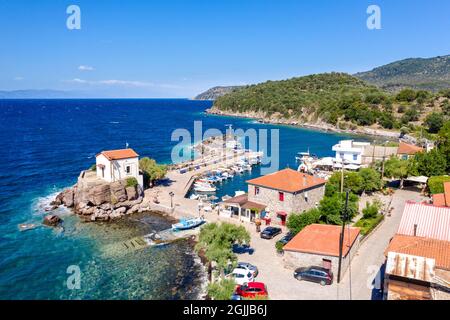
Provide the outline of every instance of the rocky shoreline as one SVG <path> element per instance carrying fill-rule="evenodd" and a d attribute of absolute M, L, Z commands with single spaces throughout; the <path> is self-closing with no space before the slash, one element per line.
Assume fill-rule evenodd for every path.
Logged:
<path fill-rule="evenodd" d="M 354 129 L 343 129 L 324 122 L 317 122 L 313 123 L 301 122 L 297 119 L 293 118 L 282 118 L 275 115 L 271 117 L 267 117 L 265 113 L 261 112 L 247 112 L 243 113 L 224 111 L 213 107 L 204 111 L 208 114 L 237 117 L 249 119 L 253 119 L 261 123 L 284 125 L 288 125 L 300 127 L 315 130 L 328 132 L 352 134 L 355 135 L 364 135 L 387 138 L 390 139 L 397 139 L 401 137 L 400 132 L 364 127 L 363 128 L 359 127 Z M 409 137 L 410 139 L 414 139 L 413 137 Z"/>
<path fill-rule="evenodd" d="M 55 209 L 62 205 L 73 210 L 79 216 L 86 221 L 105 221 L 117 219 L 130 214 L 144 211 L 141 205 L 143 201 L 143 193 L 138 186 L 127 186 L 126 180 L 122 180 L 110 183 L 97 179 L 94 171 L 82 171 L 75 185 L 64 190 L 56 196 L 55 200 L 51 202 L 52 209 Z"/>

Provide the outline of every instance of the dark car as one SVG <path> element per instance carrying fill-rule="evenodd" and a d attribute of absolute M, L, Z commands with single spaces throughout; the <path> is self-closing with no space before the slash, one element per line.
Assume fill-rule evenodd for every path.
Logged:
<path fill-rule="evenodd" d="M 329 270 L 325 268 L 321 267 L 313 266 L 309 266 L 311 267 L 307 267 L 297 268 L 294 272 L 294 277 L 298 280 L 302 280 L 314 282 L 319 283 L 324 286 L 325 285 L 331 285 L 333 281 L 333 273 Z"/>
<path fill-rule="evenodd" d="M 282 232 L 281 228 L 275 227 L 267 227 L 260 233 L 260 237 L 264 239 L 271 239 L 278 235 Z"/>
<path fill-rule="evenodd" d="M 287 244 L 294 236 L 292 233 L 288 232 L 286 235 L 281 238 L 278 242 L 280 242 L 283 246 Z"/>

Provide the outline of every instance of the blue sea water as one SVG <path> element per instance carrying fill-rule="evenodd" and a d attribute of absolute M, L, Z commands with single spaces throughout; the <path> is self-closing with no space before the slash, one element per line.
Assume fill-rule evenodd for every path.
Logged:
<path fill-rule="evenodd" d="M 20 233 L 18 224 L 26 222 L 40 223 L 45 213 L 44 208 L 59 190 L 74 184 L 80 171 L 89 167 L 95 162 L 95 154 L 102 150 L 124 148 L 126 143 L 142 156 L 149 156 L 161 162 L 170 163 L 172 149 L 179 141 L 171 141 L 172 131 L 177 128 L 194 129 L 194 121 L 202 121 L 203 129 L 216 128 L 225 132 L 225 124 L 233 124 L 234 128 L 279 129 L 280 141 L 280 167 L 295 167 L 295 153 L 309 149 L 319 156 L 333 155 L 330 147 L 345 136 L 290 127 L 262 124 L 246 119 L 205 115 L 204 110 L 211 106 L 211 102 L 179 99 L 119 100 L 84 100 L 0 100 L 0 138 L 2 142 L 0 174 L 0 299 L 181 299 L 196 298 L 200 292 L 204 273 L 188 242 L 181 242 L 164 247 L 152 248 L 112 255 L 104 249 L 119 241 L 169 227 L 170 223 L 164 218 L 157 215 L 142 214 L 116 223 L 84 223 L 64 209 L 57 209 L 64 220 L 64 230 L 41 227 Z M 233 195 L 235 190 L 245 190 L 245 180 L 260 175 L 260 170 L 256 169 L 220 185 L 217 195 Z M 70 275 L 66 269 L 72 265 L 79 266 L 81 273 L 81 289 L 68 289 L 66 281 Z"/>

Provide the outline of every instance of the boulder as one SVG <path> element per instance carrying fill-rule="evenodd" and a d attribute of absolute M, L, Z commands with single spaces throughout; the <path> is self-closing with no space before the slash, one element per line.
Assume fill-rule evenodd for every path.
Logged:
<path fill-rule="evenodd" d="M 118 181 L 110 184 L 111 196 L 117 202 L 122 202 L 127 200 L 127 196 L 125 188 L 122 182 L 120 181 Z"/>
<path fill-rule="evenodd" d="M 136 192 L 136 187 L 130 186 L 131 187 L 126 187 L 126 193 L 128 202 L 129 201 L 137 199 L 138 195 L 137 190 Z"/>
<path fill-rule="evenodd" d="M 54 226 L 52 227 L 59 225 L 62 221 L 60 217 L 59 216 L 50 214 L 51 215 L 47 215 L 44 217 L 43 224 L 49 226 Z"/>
<path fill-rule="evenodd" d="M 72 207 L 74 204 L 74 192 L 72 188 L 70 188 L 63 191 L 62 203 L 67 207 Z"/>
<path fill-rule="evenodd" d="M 110 186 L 107 184 L 104 184 L 93 187 L 90 191 L 89 200 L 96 206 L 98 206 L 104 203 L 107 203 L 111 202 Z"/>

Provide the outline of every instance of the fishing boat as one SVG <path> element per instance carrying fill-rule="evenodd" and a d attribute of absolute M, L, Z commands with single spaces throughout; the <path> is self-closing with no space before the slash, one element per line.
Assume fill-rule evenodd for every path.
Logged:
<path fill-rule="evenodd" d="M 202 185 L 195 185 L 194 188 L 195 191 L 198 192 L 214 192 L 216 191 L 216 187 L 212 186 Z"/>
<path fill-rule="evenodd" d="M 176 223 L 177 224 L 172 224 L 172 230 L 175 231 L 186 230 L 194 228 L 203 224 L 206 221 L 202 218 L 193 218 L 191 219 L 180 219 L 180 222 Z"/>
<path fill-rule="evenodd" d="M 307 152 L 298 152 L 295 158 L 296 158 L 296 160 L 300 162 L 300 161 L 303 162 L 309 158 L 310 156 L 309 148 Z"/>
<path fill-rule="evenodd" d="M 197 200 L 199 197 L 199 195 L 194 193 L 195 194 L 191 194 L 189 198 L 189 199 L 193 200 Z"/>

